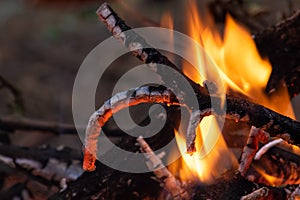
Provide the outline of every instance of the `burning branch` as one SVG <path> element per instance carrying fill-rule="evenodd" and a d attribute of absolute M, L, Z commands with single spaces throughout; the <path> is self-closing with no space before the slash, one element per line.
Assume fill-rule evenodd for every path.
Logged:
<path fill-rule="evenodd" d="M 299 163 L 300 149 L 297 145 L 292 145 L 286 142 L 281 138 L 273 139 L 275 138 L 270 138 L 270 134 L 263 130 L 252 126 L 250 132 L 246 145 L 243 150 L 240 161 L 239 170 L 242 175 L 253 181 L 263 183 L 269 185 L 273 185 L 280 186 L 290 184 L 300 184 L 300 168 Z M 256 171 L 260 174 L 255 173 L 251 172 L 247 172 L 251 164 L 255 165 L 254 166 L 254 171 Z M 263 146 L 259 149 L 260 144 L 266 144 Z"/>
<path fill-rule="evenodd" d="M 170 89 L 169 90 L 162 86 L 159 87 L 146 86 L 123 92 L 119 93 L 110 99 L 106 101 L 102 107 L 101 107 L 90 117 L 86 131 L 85 145 L 84 154 L 85 154 L 84 159 L 83 168 L 88 171 L 92 171 L 95 169 L 95 165 L 97 150 L 97 142 L 102 128 L 112 115 L 112 114 L 117 112 L 126 107 L 137 105 L 143 103 L 162 103 L 172 105 L 180 105 L 176 100 L 176 98 Z"/>
<path fill-rule="evenodd" d="M 255 126 L 252 126 L 249 135 L 249 137 L 245 146 L 242 153 L 241 158 L 239 169 L 240 173 L 244 176 L 250 166 L 251 163 L 257 152 L 259 147 L 259 143 L 266 143 L 269 139 L 269 134 L 262 130 L 254 127 Z"/>
<path fill-rule="evenodd" d="M 226 118 L 236 118 L 236 121 L 242 120 L 247 122 L 251 125 L 257 127 L 263 127 L 269 133 L 271 137 L 279 136 L 283 133 L 289 133 L 289 143 L 300 143 L 300 123 L 296 121 L 275 112 L 265 107 L 251 102 L 247 100 L 227 95 L 226 101 L 227 103 Z M 94 163 L 96 159 L 97 143 L 97 139 L 100 133 L 101 128 L 114 113 L 125 107 L 132 106 L 142 103 L 166 103 L 172 105 L 178 105 L 177 101 L 165 101 L 162 94 L 156 91 L 157 94 L 151 93 L 148 88 L 143 88 L 148 94 L 139 96 L 139 92 L 132 93 L 128 103 L 128 92 L 121 93 L 113 97 L 109 100 L 97 111 L 91 116 L 88 127 L 86 131 L 86 143 L 84 165 L 84 169 L 90 171 L 95 169 Z M 148 45 L 143 38 L 132 31 L 124 33 L 131 28 L 126 25 L 108 5 L 105 3 L 98 9 L 97 13 L 100 18 L 107 26 L 114 36 L 133 52 L 135 56 L 147 64 L 164 78 L 169 76 L 163 76 L 165 71 L 158 71 L 157 64 L 163 64 L 179 71 L 177 67 L 170 61 L 156 50 Z M 192 108 L 201 113 L 220 115 L 223 116 L 223 112 L 219 110 L 214 110 L 211 106 L 211 102 L 216 102 L 217 106 L 222 104 L 220 98 L 214 96 L 210 96 L 207 90 L 194 82 L 184 75 L 191 84 L 196 94 L 200 108 Z M 187 149 L 195 151 L 195 147 L 191 146 L 195 143 L 196 133 L 189 128 L 187 143 Z M 172 76 L 172 90 L 179 90 L 182 95 L 180 98 L 187 98 L 176 81 L 176 76 Z M 195 115 L 199 117 L 199 124 L 203 116 L 199 115 Z M 142 90 L 140 87 L 137 91 Z M 145 46 L 149 48 L 142 48 Z M 171 80 L 164 80 L 169 82 Z"/>

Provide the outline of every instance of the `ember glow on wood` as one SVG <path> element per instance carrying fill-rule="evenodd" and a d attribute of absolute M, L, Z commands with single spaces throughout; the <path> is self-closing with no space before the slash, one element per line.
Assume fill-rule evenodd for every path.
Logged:
<path fill-rule="evenodd" d="M 162 86 L 159 87 L 146 86 L 138 88 L 124 92 L 118 93 L 110 99 L 105 102 L 103 106 L 98 109 L 90 118 L 86 132 L 85 144 L 84 149 L 84 157 L 83 168 L 88 171 L 92 171 L 95 170 L 95 163 L 97 155 L 97 146 L 98 138 L 100 134 L 102 128 L 112 115 L 112 114 L 117 112 L 126 107 L 137 105 L 143 103 L 151 103 L 149 102 L 157 103 L 161 103 L 171 105 L 179 105 L 184 106 L 179 103 L 173 93 L 169 90 Z"/>

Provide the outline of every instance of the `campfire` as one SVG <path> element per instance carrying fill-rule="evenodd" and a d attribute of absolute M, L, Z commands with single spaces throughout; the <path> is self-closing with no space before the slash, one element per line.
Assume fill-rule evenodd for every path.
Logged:
<path fill-rule="evenodd" d="M 124 197 L 133 199 L 295 199 L 299 198 L 300 171 L 299 167 L 300 159 L 299 139 L 300 123 L 296 121 L 290 101 L 291 95 L 286 83 L 267 91 L 273 66 L 267 56 L 259 53 L 257 44 L 267 36 L 263 35 L 252 36 L 247 30 L 236 22 L 229 14 L 226 18 L 226 24 L 222 36 L 209 18 L 202 21 L 200 16 L 194 5 L 187 18 L 190 23 L 189 36 L 200 45 L 190 46 L 187 50 L 197 64 L 196 69 L 192 68 L 190 63 L 183 62 L 182 66 L 178 66 L 160 52 L 147 43 L 147 38 L 143 38 L 129 27 L 113 10 L 108 4 L 104 3 L 97 11 L 97 15 L 116 39 L 132 52 L 134 56 L 146 64 L 160 76 L 170 87 L 162 85 L 149 85 L 143 86 L 119 93 L 107 100 L 91 117 L 86 129 L 83 168 L 89 172 L 82 176 L 82 181 L 94 175 L 93 180 L 97 178 L 100 186 L 83 186 L 97 198 L 107 198 L 120 199 Z M 117 171 L 97 162 L 97 151 L 101 151 L 101 146 L 98 146 L 99 138 L 102 129 L 114 114 L 126 107 L 132 107 L 140 104 L 161 104 L 167 108 L 167 118 L 166 125 L 160 133 L 149 138 L 125 136 L 118 146 L 133 152 L 139 151 L 145 154 L 144 164 L 152 172 L 144 174 L 135 174 Z M 164 152 L 164 157 L 154 152 L 166 144 L 175 137 L 177 145 L 174 151 L 179 151 L 182 156 L 170 165 L 164 165 L 165 160 L 172 159 L 172 152 Z M 198 107 L 193 107 L 184 102 L 190 98 L 186 93 L 185 89 L 176 78 L 178 73 L 182 75 L 191 86 L 198 103 Z M 189 115 L 186 127 L 177 128 L 178 114 L 179 109 L 188 109 Z M 173 69 L 171 76 L 176 77 L 172 80 L 164 77 L 170 77 L 169 73 L 159 68 L 159 63 Z M 171 18 L 168 19 L 168 28 L 172 28 Z M 290 21 L 300 17 L 298 12 Z M 124 163 L 131 161 L 129 157 L 123 159 Z M 274 34 L 283 30 L 274 28 Z M 222 129 L 221 120 L 225 121 L 225 125 Z M 110 187 L 103 187 L 111 181 Z M 133 144 L 137 143 L 138 147 Z"/>

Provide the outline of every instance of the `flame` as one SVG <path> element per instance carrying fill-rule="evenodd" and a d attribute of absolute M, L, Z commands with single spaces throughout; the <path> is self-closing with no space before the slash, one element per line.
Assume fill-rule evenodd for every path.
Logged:
<path fill-rule="evenodd" d="M 181 134 L 175 131 L 176 133 L 175 135 L 178 147 L 182 155 L 182 159 L 175 163 L 169 166 L 170 171 L 175 174 L 179 176 L 182 181 L 200 180 L 206 183 L 211 183 L 218 177 L 227 170 L 231 168 L 232 166 L 238 164 L 233 154 L 228 150 L 224 139 L 218 127 L 217 120 L 213 115 L 208 117 L 204 118 L 197 130 L 196 147 L 198 151 L 192 155 L 186 153 L 186 146 L 184 134 Z M 212 138 L 211 133 L 214 133 L 216 138 Z"/>
<path fill-rule="evenodd" d="M 262 176 L 265 181 L 267 181 L 269 185 L 274 186 L 283 186 L 281 185 L 285 182 L 284 180 L 284 176 L 280 177 L 274 176 L 269 174 L 264 170 L 259 167 L 255 167 L 255 170 Z M 261 182 L 264 183 L 264 181 Z"/>
<path fill-rule="evenodd" d="M 272 68 L 268 59 L 261 57 L 258 52 L 255 43 L 247 30 L 234 21 L 230 15 L 227 14 L 223 38 L 208 15 L 206 22 L 201 21 L 197 8 L 196 1 L 188 1 L 192 3 L 188 10 L 188 16 L 189 34 L 199 45 L 188 47 L 187 51 L 193 56 L 197 64 L 196 70 L 187 64 L 183 64 L 183 72 L 190 78 L 197 83 L 202 84 L 204 80 L 212 80 L 216 83 L 218 87 L 223 86 L 227 92 L 232 90 L 240 93 L 246 96 L 252 101 L 269 108 L 288 117 L 295 118 L 288 94 L 287 89 L 283 87 L 274 92 L 272 95 L 267 95 L 264 91 L 270 76 Z M 209 183 L 215 178 L 231 166 L 232 168 L 237 162 L 232 154 L 227 147 L 218 125 L 216 117 L 205 117 L 197 131 L 197 139 L 196 144 L 197 152 L 191 156 L 184 153 L 186 150 L 185 137 L 182 136 L 182 130 L 175 134 L 179 150 L 183 153 L 181 163 L 176 163 L 170 166 L 170 170 L 176 174 L 183 180 L 189 180 L 196 178 L 202 182 Z M 165 18 L 169 28 L 173 28 L 172 24 L 169 17 Z M 207 134 L 210 138 L 214 138 L 214 141 L 207 141 Z M 206 53 L 206 56 L 203 52 L 203 48 Z M 215 67 L 211 67 L 212 62 Z"/>
<path fill-rule="evenodd" d="M 253 101 L 291 118 L 295 120 L 295 116 L 291 104 L 287 90 L 285 87 L 280 88 L 271 96 L 266 95 L 264 91 L 270 76 L 272 68 L 268 60 L 260 57 L 255 44 L 251 36 L 245 28 L 237 24 L 230 15 L 227 14 L 223 40 L 219 33 L 214 27 L 213 23 L 210 22 L 211 25 L 204 25 L 200 20 L 200 16 L 197 10 L 197 7 L 194 1 L 191 10 L 190 15 L 188 19 L 192 25 L 189 31 L 191 37 L 203 47 L 208 55 L 217 66 L 217 73 L 208 74 L 211 69 L 199 47 L 191 48 L 197 60 L 198 65 L 196 67 L 200 74 L 194 74 L 194 73 L 190 66 L 183 66 L 184 73 L 196 82 L 200 84 L 206 79 L 213 80 L 217 79 L 216 74 L 222 77 L 221 78 L 225 87 L 234 90 L 243 94 Z"/>

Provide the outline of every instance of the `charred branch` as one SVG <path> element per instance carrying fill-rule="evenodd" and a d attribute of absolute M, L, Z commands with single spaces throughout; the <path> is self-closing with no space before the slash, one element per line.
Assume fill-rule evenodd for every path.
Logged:
<path fill-rule="evenodd" d="M 291 145 L 285 142 L 282 142 L 271 148 L 264 154 L 263 154 L 259 160 L 254 160 L 249 170 L 245 176 L 249 180 L 268 185 L 279 186 L 283 186 L 296 184 L 300 184 L 300 165 L 299 167 L 300 159 L 299 161 L 300 155 L 300 150 L 298 146 Z"/>
<path fill-rule="evenodd" d="M 239 169 L 242 175 L 246 175 L 245 174 L 250 166 L 259 148 L 259 143 L 265 143 L 267 142 L 269 138 L 269 134 L 264 131 L 260 129 L 258 129 L 252 126 L 250 132 L 249 137 L 245 146 L 242 153 L 241 158 Z"/>
<path fill-rule="evenodd" d="M 268 185 L 278 186 L 282 186 L 290 184 L 300 184 L 300 171 L 299 164 L 300 148 L 294 145 L 290 145 L 281 138 L 277 139 L 271 138 L 268 133 L 260 129 L 251 126 L 249 137 L 245 146 L 242 153 L 239 168 L 240 173 L 244 176 L 246 175 L 249 180 L 262 183 Z M 251 172 L 247 173 L 247 172 L 251 164 L 253 168 Z"/>
<path fill-rule="evenodd" d="M 86 131 L 84 154 L 85 154 L 84 159 L 83 168 L 88 171 L 92 171 L 95 169 L 95 165 L 97 150 L 97 145 L 99 136 L 102 128 L 111 117 L 115 113 L 126 107 L 137 105 L 143 103 L 162 103 L 170 105 L 180 105 L 176 99 L 172 91 L 162 86 L 157 87 L 149 86 L 142 87 L 136 88 L 135 89 L 119 93 L 114 96 L 110 99 L 106 101 L 102 107 L 101 107 L 90 117 Z"/>
<path fill-rule="evenodd" d="M 270 61 L 272 65 L 272 73 L 267 86 L 266 91 L 270 93 L 285 84 L 289 91 L 290 96 L 293 97 L 300 93 L 300 82 L 299 78 L 300 72 L 300 40 L 299 36 L 300 32 L 300 10 L 294 14 L 294 15 L 287 19 L 272 27 L 268 28 L 259 34 L 255 34 L 254 39 L 256 43 L 258 49 L 262 56 L 267 57 Z"/>
<path fill-rule="evenodd" d="M 290 137 L 289 142 L 297 144 L 300 143 L 300 123 L 277 113 L 265 107 L 251 102 L 247 100 L 231 96 L 227 96 L 226 101 L 227 102 L 226 117 L 231 118 L 236 118 L 237 121 L 241 120 L 245 120 L 252 126 L 263 128 L 273 137 L 278 136 L 283 133 L 288 133 Z M 115 112 L 125 107 L 131 106 L 146 102 L 151 103 L 163 103 L 172 104 L 177 102 L 170 99 L 165 101 L 162 94 L 168 90 L 161 91 L 161 87 L 155 88 L 154 86 L 150 92 L 148 88 L 144 88 L 148 95 L 134 96 L 129 97 L 126 92 L 116 95 L 109 100 L 96 112 L 91 117 L 86 132 L 84 169 L 91 171 L 95 168 L 94 164 L 96 159 L 95 157 L 97 149 L 97 139 L 100 133 L 101 128 L 111 116 Z M 165 71 L 158 71 L 157 64 L 163 64 L 179 71 L 177 67 L 163 55 L 153 48 L 148 48 L 150 47 L 143 38 L 132 31 L 128 32 L 130 29 L 105 2 L 98 10 L 97 13 L 100 18 L 117 39 L 121 41 L 135 56 L 147 64 L 164 78 L 169 76 L 164 76 Z M 222 104 L 220 98 L 209 95 L 205 89 L 191 80 L 183 74 L 192 86 L 198 99 L 199 107 L 199 111 L 203 113 L 209 113 L 223 116 Z M 176 76 L 171 76 L 173 81 L 167 80 L 172 82 L 172 90 L 179 90 L 180 94 L 180 98 L 187 99 L 184 95 L 184 91 L 180 87 L 180 83 L 176 82 Z M 193 133 L 188 133 L 187 150 L 195 149 L 193 146 L 196 136 L 194 131 Z M 219 106 L 220 109 L 212 108 L 212 102 Z M 203 116 L 199 115 L 199 124 Z M 128 99 L 133 103 L 130 104 Z M 194 109 L 198 110 L 198 108 L 189 108 Z"/>
<path fill-rule="evenodd" d="M 48 132 L 53 133 L 58 135 L 63 134 L 77 134 L 77 131 L 74 125 L 55 122 L 51 122 L 34 119 L 24 118 L 19 118 L 15 119 L 15 118 L 2 117 L 1 119 L 0 117 L 0 130 L 3 130 L 9 132 L 13 132 L 17 130 L 26 131 L 33 131 Z M 82 130 L 84 129 L 83 127 Z"/>

